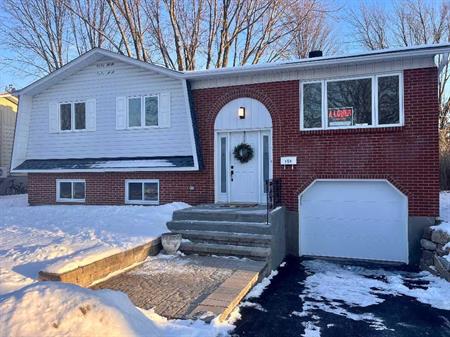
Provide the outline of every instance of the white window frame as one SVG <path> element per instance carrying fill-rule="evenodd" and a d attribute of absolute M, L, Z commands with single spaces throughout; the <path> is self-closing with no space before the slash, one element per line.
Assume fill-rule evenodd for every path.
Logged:
<path fill-rule="evenodd" d="M 78 100 L 74 101 L 67 101 L 59 102 L 58 105 L 58 128 L 59 132 L 83 132 L 87 131 L 87 101 L 85 100 Z M 85 105 L 85 128 L 83 129 L 75 129 L 75 104 L 77 104 L 78 103 L 84 103 Z M 71 106 L 71 129 L 69 130 L 62 130 L 61 125 L 61 106 L 66 104 L 70 104 Z"/>
<path fill-rule="evenodd" d="M 158 179 L 126 179 L 125 182 L 125 203 L 128 204 L 149 205 L 159 205 L 160 201 L 160 183 Z M 148 200 L 129 200 L 128 195 L 129 197 L 129 183 L 141 183 L 142 185 L 142 197 L 144 197 L 144 184 L 147 183 L 156 183 L 157 185 L 158 194 L 158 198 L 156 201 Z"/>
<path fill-rule="evenodd" d="M 80 203 L 84 203 L 86 198 L 86 181 L 83 179 L 56 179 L 56 201 L 59 202 L 65 202 Z M 84 183 L 85 197 L 82 199 L 77 199 L 73 198 L 73 194 L 74 190 L 73 187 L 73 183 Z M 60 195 L 60 183 L 71 183 L 72 197 L 70 198 L 61 198 Z"/>
<path fill-rule="evenodd" d="M 380 128 L 399 127 L 404 126 L 404 106 L 403 102 L 404 98 L 403 75 L 401 72 L 396 72 L 392 73 L 385 73 L 353 77 L 342 77 L 330 79 L 326 79 L 306 81 L 302 81 L 300 87 L 300 130 L 303 131 L 328 130 L 356 129 L 373 128 Z M 330 82 L 336 82 L 350 80 L 357 80 L 360 79 L 371 79 L 372 85 L 371 101 L 372 109 L 372 125 L 360 125 L 333 127 L 328 126 L 327 113 L 328 109 L 327 94 L 327 84 Z M 391 76 L 399 76 L 399 123 L 395 124 L 378 124 L 378 78 L 383 77 L 388 77 Z M 304 125 L 303 97 L 304 85 L 311 83 L 321 83 L 322 91 L 322 100 L 321 104 L 322 112 L 322 125 L 318 128 L 305 128 Z"/>
<path fill-rule="evenodd" d="M 147 95 L 141 95 L 127 96 L 126 101 L 126 123 L 127 129 L 144 129 L 161 128 L 160 123 L 159 117 L 160 109 L 160 99 L 159 94 L 149 94 Z M 158 123 L 157 125 L 147 126 L 145 124 L 145 100 L 146 98 L 150 98 L 152 97 L 156 97 L 157 99 L 157 106 L 158 112 L 157 110 L 158 118 Z M 140 98 L 141 100 L 141 125 L 139 126 L 129 126 L 129 101 L 130 99 L 134 99 L 136 98 Z"/>

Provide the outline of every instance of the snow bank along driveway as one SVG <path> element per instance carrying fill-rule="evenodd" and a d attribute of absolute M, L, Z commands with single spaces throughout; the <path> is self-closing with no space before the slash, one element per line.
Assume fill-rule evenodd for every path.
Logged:
<path fill-rule="evenodd" d="M 22 287 L 35 281 L 40 270 L 59 272 L 72 269 L 77 266 L 86 264 L 100 258 L 154 239 L 167 230 L 165 223 L 171 219 L 173 211 L 189 206 L 183 203 L 175 203 L 159 206 L 92 206 L 72 205 L 42 206 L 28 206 L 26 195 L 0 197 L 0 295 Z"/>

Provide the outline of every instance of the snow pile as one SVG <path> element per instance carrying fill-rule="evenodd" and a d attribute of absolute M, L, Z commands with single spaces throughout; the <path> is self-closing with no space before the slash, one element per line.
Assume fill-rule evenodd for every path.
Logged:
<path fill-rule="evenodd" d="M 450 223 L 448 222 L 443 222 L 436 226 L 432 226 L 431 228 L 435 231 L 440 231 L 446 233 L 450 236 Z"/>
<path fill-rule="evenodd" d="M 384 296 L 388 295 L 395 296 L 410 296 L 421 302 L 443 310 L 450 310 L 450 296 L 443 296 L 443 294 L 450 294 L 450 283 L 427 272 L 416 273 L 400 272 L 392 272 L 382 269 L 373 270 L 362 267 L 342 265 L 318 260 L 302 262 L 309 275 L 304 282 L 305 290 L 300 296 L 303 301 L 302 315 L 307 316 L 311 315 L 314 310 L 319 310 L 343 316 L 353 320 L 362 320 L 367 322 L 374 328 L 380 330 L 387 329 L 382 320 L 371 313 L 357 313 L 350 311 L 350 308 L 366 307 L 379 304 L 385 301 Z M 415 288 L 414 284 L 420 285 Z"/>
<path fill-rule="evenodd" d="M 156 238 L 162 233 L 167 231 L 166 222 L 170 220 L 174 211 L 189 206 L 184 203 L 175 203 L 159 206 L 94 206 L 72 205 L 42 206 L 28 206 L 26 195 L 0 197 L 0 294 L 9 292 L 34 282 L 40 269 L 55 272 L 63 272 L 94 261 L 106 256 L 144 243 Z"/>
<path fill-rule="evenodd" d="M 450 236 L 450 192 L 446 191 L 444 192 L 440 192 L 440 217 L 445 221 L 436 226 L 432 226 L 433 230 L 441 231 L 445 233 L 449 236 Z M 444 246 L 444 249 L 450 249 L 450 242 Z M 450 254 L 447 255 L 443 257 L 445 258 L 445 259 L 450 262 Z"/>
<path fill-rule="evenodd" d="M 19 336 L 23 337 L 30 336 L 75 336 L 132 336 L 169 336 L 210 337 L 224 335 L 234 327 L 229 323 L 220 323 L 213 321 L 211 325 L 200 321 L 169 321 L 151 311 L 140 310 L 134 306 L 124 293 L 108 290 L 99 290 L 95 291 L 64 283 L 43 282 L 31 285 L 11 294 L 5 298 L 0 298 L 0 327 L 0 337 Z"/>
<path fill-rule="evenodd" d="M 256 298 L 260 297 L 266 288 L 270 285 L 271 281 L 278 273 L 278 271 L 274 270 L 270 273 L 270 275 L 265 278 L 259 283 L 254 286 L 250 292 L 246 295 L 245 299 L 247 300 L 252 298 Z"/>
<path fill-rule="evenodd" d="M 448 222 L 450 221 L 450 192 L 446 191 L 442 191 L 444 192 L 440 192 L 440 218 Z"/>

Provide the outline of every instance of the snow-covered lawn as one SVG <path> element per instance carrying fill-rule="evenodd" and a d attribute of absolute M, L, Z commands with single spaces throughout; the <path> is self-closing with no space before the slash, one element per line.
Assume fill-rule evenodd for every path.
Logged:
<path fill-rule="evenodd" d="M 142 310 L 135 307 L 124 293 L 110 290 L 94 290 L 82 288 L 74 285 L 55 282 L 40 282 L 23 288 L 0 299 L 0 337 L 7 337 L 48 337 L 63 336 L 78 337 L 83 336 L 110 337 L 114 336 L 127 337 L 209 337 L 224 336 L 233 326 L 228 322 L 221 323 L 216 320 L 209 324 L 199 320 L 168 320 L 158 315 L 151 310 Z"/>
<path fill-rule="evenodd" d="M 28 206 L 26 195 L 0 197 L 0 295 L 22 287 L 35 281 L 40 270 L 55 271 L 64 271 L 86 264 L 102 257 L 149 241 L 157 237 L 162 233 L 167 231 L 166 222 L 170 220 L 174 210 L 187 207 L 185 203 L 175 203 L 159 206 L 150 207 L 140 206 L 84 206 L 78 205 L 36 206 L 32 207 Z"/>
<path fill-rule="evenodd" d="M 108 290 L 93 290 L 56 282 L 35 283 L 38 270 L 64 270 L 74 266 L 66 264 L 69 260 L 76 261 L 76 265 L 86 263 L 100 256 L 143 243 L 168 230 L 164 224 L 170 219 L 173 211 L 188 206 L 182 203 L 175 203 L 156 207 L 128 206 L 52 206 L 27 207 L 26 196 L 0 197 L 0 337 L 23 336 L 82 336 L 86 335 L 105 336 L 150 336 L 207 337 L 224 336 L 232 330 L 234 320 L 239 317 L 239 310 L 235 311 L 228 322 L 220 323 L 216 320 L 208 325 L 202 321 L 180 320 L 168 320 L 149 310 L 142 310 L 134 306 L 124 293 Z M 300 295 L 303 304 L 300 311 L 290 313 L 295 316 L 312 317 L 311 321 L 305 323 L 305 332 L 312 336 L 320 335 L 317 317 L 314 313 L 318 310 L 329 312 L 357 321 L 363 319 L 376 329 L 389 329 L 381 318 L 371 313 L 356 313 L 348 308 L 366 307 L 382 303 L 386 296 L 408 296 L 439 309 L 450 310 L 450 284 L 428 273 L 408 273 L 367 270 L 361 267 L 344 266 L 322 261 L 305 261 L 303 264 L 309 274 L 304 281 L 305 292 Z M 277 272 L 273 272 L 269 278 L 265 280 L 250 293 L 243 305 L 265 310 L 252 300 L 263 292 Z M 441 194 L 441 216 L 445 221 L 441 226 L 445 231 L 450 221 L 450 192 Z M 427 287 L 409 287 L 407 283 L 427 283 Z"/>
<path fill-rule="evenodd" d="M 156 207 L 130 206 L 28 206 L 26 195 L 0 197 L 0 337 L 49 336 L 160 336 L 213 337 L 221 335 L 233 328 L 230 322 L 221 323 L 217 321 L 207 324 L 202 321 L 180 320 L 168 320 L 149 310 L 142 310 L 134 306 L 125 294 L 115 291 L 86 289 L 74 285 L 55 282 L 36 282 L 37 274 L 39 270 L 61 271 L 85 264 L 106 255 L 147 242 L 167 231 L 166 222 L 170 220 L 174 210 L 188 207 L 183 203 L 173 203 Z M 237 311 L 233 317 L 238 317 Z"/>

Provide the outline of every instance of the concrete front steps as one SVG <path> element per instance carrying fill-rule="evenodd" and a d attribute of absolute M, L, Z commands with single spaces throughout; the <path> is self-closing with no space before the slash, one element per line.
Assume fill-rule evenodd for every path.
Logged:
<path fill-rule="evenodd" d="M 267 214 L 265 209 L 261 206 L 257 206 L 249 208 L 223 208 L 219 205 L 207 205 L 203 206 L 198 206 L 186 209 L 175 211 L 173 215 L 173 220 L 168 223 L 167 227 L 173 232 L 182 234 L 183 240 L 180 249 L 184 254 L 213 255 L 232 256 L 242 258 L 248 258 L 254 260 L 270 262 L 271 256 L 272 233 L 270 224 L 267 223 Z"/>

